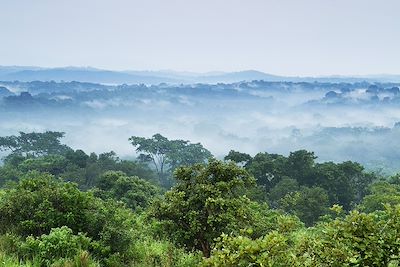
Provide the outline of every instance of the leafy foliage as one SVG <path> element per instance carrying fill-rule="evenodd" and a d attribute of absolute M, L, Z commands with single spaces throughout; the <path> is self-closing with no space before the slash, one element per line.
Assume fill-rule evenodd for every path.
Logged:
<path fill-rule="evenodd" d="M 154 185 L 149 182 L 139 178 L 135 176 L 129 177 L 124 172 L 108 171 L 101 176 L 97 186 L 99 190 L 95 191 L 97 196 L 104 199 L 114 199 L 119 200 L 123 202 L 130 208 L 134 210 L 146 209 L 154 197 L 160 194 L 160 189 Z"/>
<path fill-rule="evenodd" d="M 278 154 L 259 153 L 249 159 L 249 155 L 234 151 L 231 151 L 226 158 L 238 162 L 245 162 L 244 167 L 257 179 L 257 183 L 264 188 L 269 194 L 270 202 L 273 207 L 278 207 L 279 199 L 284 197 L 288 193 L 299 191 L 298 186 L 308 187 L 318 187 L 324 189 L 328 195 L 330 205 L 338 204 L 342 206 L 348 211 L 359 203 L 367 192 L 368 186 L 378 177 L 372 173 L 365 172 L 363 167 L 359 164 L 354 162 L 332 163 L 334 162 L 316 163 L 315 161 L 316 157 L 313 152 L 309 152 L 305 150 L 291 152 L 288 158 Z"/>
<path fill-rule="evenodd" d="M 177 184 L 161 196 L 162 189 L 153 183 L 156 174 L 143 162 L 120 160 L 114 152 L 86 154 L 83 150 L 62 149 L 63 145 L 54 141 L 62 138 L 51 134 L 48 141 L 33 141 L 44 137 L 40 134 L 24 134 L 19 142 L 10 137 L 0 139 L 5 144 L 23 144 L 24 140 L 29 144 L 5 157 L 4 166 L 0 167 L 0 259 L 2 266 L 163 266 L 352 266 L 398 266 L 400 251 L 400 180 L 398 175 L 376 182 L 378 175 L 367 173 L 359 163 L 349 162 L 335 163 L 331 162 L 317 163 L 314 153 L 303 150 L 293 152 L 287 157 L 278 154 L 260 153 L 254 156 L 232 150 L 225 158 L 226 162 L 206 158 L 211 154 L 200 145 L 180 140 L 170 140 L 158 134 L 151 139 L 132 137 L 130 141 L 137 147 L 142 159 L 164 164 L 162 177 L 158 172 L 158 182 L 166 186 L 166 179 L 173 171 Z"/>
<path fill-rule="evenodd" d="M 129 248 L 132 238 L 129 232 L 130 213 L 112 202 L 105 202 L 95 198 L 91 193 L 81 192 L 73 183 L 63 183 L 54 179 L 52 176 L 38 173 L 32 173 L 23 179 L 13 188 L 5 190 L 0 200 L 0 230 L 2 234 L 11 232 L 24 237 L 32 236 L 37 237 L 48 234 L 54 228 L 66 226 L 72 230 L 74 234 L 82 233 L 86 233 L 88 237 L 99 244 L 93 248 L 93 252 L 102 257 L 108 257 L 113 254 L 118 253 L 124 254 Z"/>
<path fill-rule="evenodd" d="M 327 213 L 329 206 L 329 201 L 327 192 L 323 188 L 317 187 L 301 187 L 298 191 L 291 193 L 285 195 L 279 202 L 279 207 L 286 211 L 296 215 L 308 226 L 313 225 L 319 218 L 321 216 Z"/>
<path fill-rule="evenodd" d="M 145 164 L 134 161 L 120 160 L 113 151 L 96 155 L 94 152 L 88 155 L 80 149 L 75 151 L 71 149 L 62 155 L 58 154 L 39 156 L 28 156 L 14 155 L 10 154 L 5 161 L 5 165 L 0 168 L 0 184 L 5 184 L 9 181 L 16 181 L 25 174 L 31 171 L 36 171 L 51 174 L 66 181 L 71 181 L 77 183 L 81 189 L 87 190 L 96 186 L 102 174 L 108 171 L 122 171 L 131 176 L 139 176 L 143 179 L 155 181 L 155 173 Z"/>
<path fill-rule="evenodd" d="M 61 145 L 60 139 L 64 137 L 64 133 L 60 132 L 47 131 L 43 133 L 38 133 L 34 132 L 30 133 L 19 132 L 18 136 L 11 135 L 13 136 L 0 137 L 0 150 L 8 150 L 12 152 L 12 154 L 23 155 L 28 155 L 37 156 L 41 155 L 62 154 L 70 150 L 70 148 L 65 145 Z"/>
<path fill-rule="evenodd" d="M 152 163 L 159 177 L 159 183 L 167 187 L 171 185 L 171 181 L 168 181 L 168 175 L 174 171 L 178 166 L 186 166 L 198 163 L 203 163 L 208 159 L 212 157 L 212 154 L 199 143 L 195 144 L 189 143 L 189 141 L 179 140 L 170 140 L 160 134 L 156 134 L 151 137 L 153 138 L 148 138 L 133 136 L 129 139 L 132 145 L 136 147 L 136 151 L 140 153 L 139 158 L 143 161 Z"/>
<path fill-rule="evenodd" d="M 396 184 L 391 184 L 387 182 L 381 181 L 383 182 L 378 182 L 370 186 L 370 194 L 366 195 L 363 199 L 360 205 L 360 209 L 366 212 L 372 212 L 378 210 L 383 210 L 385 204 L 391 204 L 393 205 L 400 204 L 400 185 Z"/>
<path fill-rule="evenodd" d="M 19 253 L 24 256 L 33 259 L 35 258 L 45 265 L 49 265 L 54 262 L 60 259 L 72 259 L 82 251 L 87 251 L 89 248 L 91 239 L 82 234 L 74 235 L 71 229 L 65 226 L 58 228 L 53 228 L 48 235 L 43 235 L 36 238 L 30 235 L 21 245 Z"/>
<path fill-rule="evenodd" d="M 276 232 L 272 232 L 263 237 L 255 240 L 241 236 L 235 237 L 224 235 L 218 240 L 218 244 L 211 258 L 207 260 L 205 260 L 203 266 L 223 266 L 232 267 L 236 266 L 240 267 L 251 266 L 293 266 L 295 263 L 293 258 L 290 253 L 288 253 L 289 246 L 287 240 L 283 235 Z"/>
<path fill-rule="evenodd" d="M 395 266 L 400 251 L 399 240 L 399 226 L 400 206 L 387 206 L 385 212 L 368 214 L 356 212 L 352 212 L 344 218 L 340 218 L 328 223 L 321 224 L 314 228 L 298 231 L 288 235 L 273 231 L 262 237 L 254 240 L 243 236 L 222 235 L 213 251 L 212 256 L 204 261 L 203 266 L 332 266 L 387 266 L 391 263 Z"/>
<path fill-rule="evenodd" d="M 206 165 L 196 165 L 189 167 L 184 167 L 177 169 L 175 176 L 178 182 L 170 191 L 165 194 L 165 200 L 157 201 L 153 207 L 153 213 L 155 217 L 167 222 L 167 230 L 177 242 L 189 249 L 197 249 L 202 251 L 204 256 L 208 257 L 215 238 L 216 238 L 224 232 L 239 231 L 241 225 L 247 223 L 247 207 L 250 202 L 248 198 L 240 194 L 240 188 L 254 185 L 255 181 L 246 171 L 231 163 L 229 164 L 216 160 L 212 160 Z"/>

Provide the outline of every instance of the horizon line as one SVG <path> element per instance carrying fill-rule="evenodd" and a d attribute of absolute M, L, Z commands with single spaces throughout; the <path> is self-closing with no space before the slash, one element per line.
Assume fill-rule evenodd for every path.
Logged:
<path fill-rule="evenodd" d="M 216 75 L 236 73 L 251 72 L 256 72 L 264 74 L 278 77 L 293 78 L 365 78 L 371 77 L 370 78 L 382 76 L 400 76 L 400 73 L 381 73 L 359 74 L 324 74 L 302 75 L 294 75 L 276 74 L 272 72 L 266 72 L 261 70 L 255 69 L 245 69 L 229 71 L 223 70 L 197 71 L 186 70 L 166 69 L 121 69 L 109 68 L 97 67 L 89 65 L 84 66 L 76 65 L 50 66 L 28 65 L 0 65 L 0 68 L 30 68 L 39 70 L 60 69 L 65 69 L 72 68 L 84 70 L 110 71 L 113 72 L 121 72 L 125 73 L 130 72 L 165 72 L 173 74 L 180 74 L 207 75 L 216 74 Z"/>

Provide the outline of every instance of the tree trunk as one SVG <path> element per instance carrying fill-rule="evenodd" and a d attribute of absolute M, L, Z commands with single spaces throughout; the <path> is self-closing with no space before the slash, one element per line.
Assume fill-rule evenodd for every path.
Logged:
<path fill-rule="evenodd" d="M 209 258 L 210 256 L 211 249 L 210 248 L 210 244 L 206 241 L 200 241 L 202 252 L 204 257 Z"/>

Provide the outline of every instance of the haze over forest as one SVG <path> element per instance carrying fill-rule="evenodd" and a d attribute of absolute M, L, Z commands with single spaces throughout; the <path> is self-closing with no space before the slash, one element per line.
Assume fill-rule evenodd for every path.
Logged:
<path fill-rule="evenodd" d="M 287 267 L 353 266 L 400 267 L 400 0 L 128 0 L 0 0 L 0 267 Z"/>
<path fill-rule="evenodd" d="M 232 149 L 252 154 L 262 151 L 284 154 L 300 149 L 314 151 L 321 161 L 339 161 L 352 160 L 362 163 L 372 170 L 391 173 L 399 170 L 398 165 L 400 146 L 396 140 L 400 130 L 400 114 L 397 109 L 400 102 L 399 81 L 398 76 L 340 77 L 282 77 L 255 71 L 246 71 L 230 73 L 216 72 L 202 74 L 159 71 L 111 71 L 92 68 L 78 68 L 0 67 L 0 130 L 5 136 L 19 132 L 54 130 L 66 132 L 65 142 L 72 147 L 83 149 L 87 152 L 113 150 L 123 157 L 133 158 L 136 154 L 126 141 L 132 135 L 149 137 L 155 133 L 160 133 L 169 138 L 183 139 L 201 143 L 215 155 L 220 158 Z"/>

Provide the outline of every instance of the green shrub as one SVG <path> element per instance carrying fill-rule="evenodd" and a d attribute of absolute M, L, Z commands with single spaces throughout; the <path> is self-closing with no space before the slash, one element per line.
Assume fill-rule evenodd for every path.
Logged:
<path fill-rule="evenodd" d="M 159 240 L 155 240 L 151 238 L 147 238 L 138 240 L 134 243 L 133 248 L 134 253 L 133 256 L 133 266 L 142 267 L 152 266 L 157 267 L 183 267 L 198 266 L 200 263 L 202 258 L 200 253 L 190 252 L 185 251 L 184 249 L 178 248 L 172 243 L 168 241 Z"/>
<path fill-rule="evenodd" d="M 48 235 L 44 235 L 36 238 L 32 236 L 27 237 L 25 242 L 21 244 L 20 253 L 21 255 L 30 256 L 30 258 L 39 258 L 43 262 L 49 264 L 57 260 L 62 259 L 72 259 L 76 255 L 82 250 L 88 250 L 90 246 L 91 239 L 80 233 L 76 235 L 74 235 L 71 229 L 65 226 L 59 228 L 53 228 Z"/>
<path fill-rule="evenodd" d="M 212 257 L 204 260 L 203 265 L 205 267 L 219 266 L 232 267 L 263 266 L 282 266 L 282 267 L 295 265 L 293 254 L 289 250 L 289 246 L 288 239 L 283 235 L 274 231 L 261 238 L 254 240 L 243 236 L 233 237 L 223 234 L 218 240 L 217 246 L 213 252 Z"/>
<path fill-rule="evenodd" d="M 0 230 L 1 234 L 13 233 L 24 238 L 30 236 L 37 238 L 50 233 L 51 229 L 66 226 L 76 235 L 84 232 L 92 241 L 93 245 L 89 250 L 98 258 L 104 260 L 114 254 L 118 254 L 118 258 L 125 262 L 128 258 L 128 254 L 133 238 L 131 232 L 133 213 L 129 210 L 112 200 L 104 201 L 87 192 L 81 192 L 75 184 L 62 182 L 54 179 L 51 175 L 35 173 L 31 173 L 12 188 L 5 190 L 0 199 Z"/>

